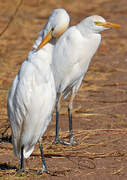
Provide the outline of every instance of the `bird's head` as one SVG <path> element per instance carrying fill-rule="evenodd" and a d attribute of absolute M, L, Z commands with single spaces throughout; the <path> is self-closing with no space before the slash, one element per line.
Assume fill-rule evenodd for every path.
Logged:
<path fill-rule="evenodd" d="M 120 28 L 120 25 L 119 24 L 115 24 L 108 22 L 102 17 L 97 15 L 92 15 L 94 16 L 90 16 L 83 20 L 85 25 L 91 30 L 98 33 L 104 30 L 106 30 L 112 28 Z"/>
<path fill-rule="evenodd" d="M 51 14 L 46 25 L 45 26 L 45 32 L 44 37 L 38 48 L 38 50 L 40 49 L 53 38 L 57 38 L 64 33 L 67 29 L 69 25 L 70 19 L 70 18 L 67 12 L 65 11 L 67 10 L 61 9 L 55 9 Z"/>

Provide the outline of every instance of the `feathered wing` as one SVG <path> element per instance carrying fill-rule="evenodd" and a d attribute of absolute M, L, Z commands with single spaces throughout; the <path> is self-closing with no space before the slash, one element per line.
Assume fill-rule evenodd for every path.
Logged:
<path fill-rule="evenodd" d="M 91 41 L 87 40 L 89 39 L 84 37 L 83 36 L 77 27 L 78 26 L 74 26 L 70 28 L 59 38 L 54 48 L 53 55 L 53 65 L 54 75 L 56 83 L 56 91 L 58 92 L 62 92 L 65 94 L 65 98 L 73 88 L 74 93 L 75 91 L 76 93 L 81 84 L 83 78 L 88 69 L 91 59 L 95 53 L 100 43 L 101 37 L 91 36 Z"/>
<path fill-rule="evenodd" d="M 38 68 L 28 61 L 28 62 L 25 61 L 22 66 L 17 79 L 16 83 L 13 82 L 12 87 L 9 94 L 8 101 L 8 112 L 12 128 L 12 135 L 14 151 L 15 155 L 20 156 L 20 148 L 23 144 L 24 146 L 24 156 L 25 158 L 29 157 L 33 150 L 35 145 L 42 134 L 43 134 L 47 127 L 51 119 L 51 115 L 54 107 L 55 101 L 55 92 L 53 88 L 51 88 L 55 86 L 51 85 L 54 83 L 53 78 L 51 72 L 47 72 L 47 74 L 43 75 L 38 69 Z M 14 93 L 13 89 L 15 89 Z"/>
<path fill-rule="evenodd" d="M 20 140 L 18 140 L 20 137 L 20 125 L 18 124 L 21 124 L 17 121 L 15 121 L 15 111 L 14 113 L 15 106 L 13 102 L 14 97 L 16 89 L 18 82 L 18 76 L 17 74 L 13 81 L 8 95 L 7 107 L 8 115 L 10 121 L 12 133 L 12 137 L 13 151 L 16 156 L 18 156 L 17 152 L 18 150 L 17 151 L 18 147 L 18 143 L 16 143 Z"/>
<path fill-rule="evenodd" d="M 53 65 L 54 75 L 56 83 L 56 90 L 59 91 L 63 92 L 67 90 L 68 91 L 67 95 L 69 92 L 75 84 L 81 77 L 82 73 L 83 74 L 82 70 L 78 61 L 79 57 L 80 50 L 80 43 L 78 46 L 77 44 L 80 40 L 80 34 L 76 29 L 75 27 L 71 27 L 73 28 L 69 28 L 60 38 L 57 42 L 54 48 L 53 55 Z M 77 51 L 74 49 L 77 49 L 77 47 L 79 48 Z"/>

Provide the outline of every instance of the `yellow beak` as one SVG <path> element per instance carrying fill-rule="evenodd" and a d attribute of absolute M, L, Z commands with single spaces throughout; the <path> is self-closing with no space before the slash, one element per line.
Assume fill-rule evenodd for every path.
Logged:
<path fill-rule="evenodd" d="M 120 28 L 120 25 L 119 24 L 115 24 L 108 22 L 103 22 L 105 23 L 101 22 L 95 22 L 96 25 L 101 26 L 108 28 Z"/>
<path fill-rule="evenodd" d="M 47 34 L 38 47 L 38 51 L 39 50 L 52 39 L 52 29 L 51 31 L 47 33 Z"/>

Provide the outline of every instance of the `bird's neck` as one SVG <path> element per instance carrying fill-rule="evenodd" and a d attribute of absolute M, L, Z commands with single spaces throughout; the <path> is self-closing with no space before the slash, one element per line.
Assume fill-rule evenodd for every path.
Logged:
<path fill-rule="evenodd" d="M 95 31 L 91 28 L 88 26 L 88 24 L 83 21 L 81 21 L 77 26 L 77 28 L 80 32 L 82 35 L 82 36 L 86 37 L 90 37 L 91 35 L 95 35 L 99 34 L 100 36 L 100 33 Z"/>
<path fill-rule="evenodd" d="M 91 31 L 91 30 L 86 27 L 85 28 L 82 24 L 78 24 L 77 27 L 77 28 L 80 32 L 83 37 L 89 36 L 92 32 Z"/>

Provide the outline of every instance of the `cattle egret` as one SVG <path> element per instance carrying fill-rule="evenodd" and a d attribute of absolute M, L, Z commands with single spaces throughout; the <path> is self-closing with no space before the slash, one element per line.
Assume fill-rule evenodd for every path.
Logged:
<path fill-rule="evenodd" d="M 59 143 L 73 145 L 76 143 L 73 136 L 72 127 L 72 117 L 73 101 L 76 94 L 88 69 L 90 63 L 93 56 L 96 52 L 100 44 L 101 40 L 101 35 L 100 33 L 105 30 L 112 28 L 119 28 L 120 26 L 121 25 L 111 23 L 106 21 L 103 17 L 97 15 L 93 15 L 93 16 L 88 17 L 83 20 L 78 24 L 75 26 L 70 27 L 59 39 L 56 44 L 53 51 L 53 67 L 54 77 L 56 85 L 57 96 L 56 109 L 56 134 L 55 143 Z M 70 142 L 68 143 L 62 141 L 59 137 L 59 125 L 58 123 L 60 107 L 60 101 L 62 97 L 66 98 L 71 93 L 71 97 L 68 106 L 69 128 L 69 132 Z"/>

